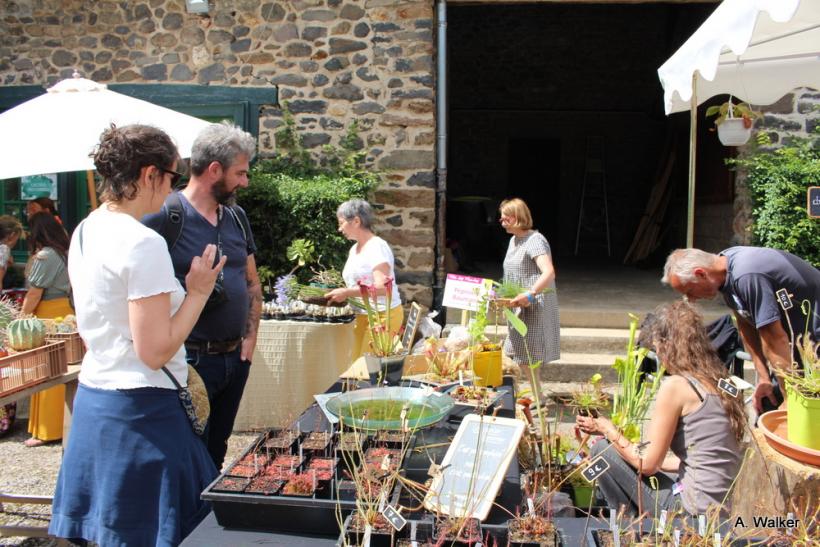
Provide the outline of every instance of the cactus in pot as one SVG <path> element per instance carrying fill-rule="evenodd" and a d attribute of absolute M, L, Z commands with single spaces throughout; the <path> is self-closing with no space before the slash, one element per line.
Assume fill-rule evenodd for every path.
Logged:
<path fill-rule="evenodd" d="M 29 350 L 44 345 L 45 343 L 46 330 L 45 325 L 42 321 L 33 317 L 12 320 L 6 329 L 7 342 L 9 347 L 15 350 L 20 351 Z"/>

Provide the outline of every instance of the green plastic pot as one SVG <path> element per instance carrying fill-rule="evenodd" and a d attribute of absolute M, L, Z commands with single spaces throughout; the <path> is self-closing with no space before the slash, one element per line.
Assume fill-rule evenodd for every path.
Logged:
<path fill-rule="evenodd" d="M 573 500 L 576 507 L 581 508 L 590 508 L 594 489 L 594 485 L 584 486 L 573 485 Z"/>
<path fill-rule="evenodd" d="M 798 392 L 787 387 L 787 428 L 789 441 L 800 446 L 820 451 L 820 398 L 809 398 Z"/>

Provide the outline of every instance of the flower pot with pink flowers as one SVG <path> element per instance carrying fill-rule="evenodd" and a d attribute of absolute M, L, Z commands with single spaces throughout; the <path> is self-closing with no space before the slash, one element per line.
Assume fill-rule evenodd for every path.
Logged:
<path fill-rule="evenodd" d="M 402 345 L 400 337 L 391 322 L 389 312 L 392 308 L 392 295 L 393 279 L 388 277 L 383 284 L 386 296 L 384 310 L 380 310 L 378 290 L 375 284 L 367 284 L 363 279 L 358 282 L 363 306 L 367 315 L 370 340 L 369 350 L 364 356 L 371 384 L 376 386 L 384 384 L 391 385 L 397 385 L 402 378 L 407 351 Z"/>

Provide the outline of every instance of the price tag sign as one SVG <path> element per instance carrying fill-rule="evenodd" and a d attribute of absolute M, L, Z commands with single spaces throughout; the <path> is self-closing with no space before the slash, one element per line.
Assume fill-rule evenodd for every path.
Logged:
<path fill-rule="evenodd" d="M 610 466 L 608 462 L 601 456 L 592 461 L 582 472 L 582 476 L 590 483 L 606 472 Z"/>
<path fill-rule="evenodd" d="M 813 186 L 808 188 L 807 195 L 807 205 L 808 213 L 810 218 L 820 218 L 820 186 Z"/>
<path fill-rule="evenodd" d="M 738 387 L 734 385 L 731 381 L 723 378 L 721 378 L 718 383 L 718 387 L 723 391 L 733 397 L 737 397 L 740 391 Z"/>
<path fill-rule="evenodd" d="M 398 510 L 391 505 L 388 505 L 382 512 L 382 514 L 389 523 L 393 526 L 396 531 L 400 531 L 406 524 L 406 518 L 402 517 Z"/>
<path fill-rule="evenodd" d="M 780 305 L 783 310 L 790 310 L 793 306 L 790 295 L 784 287 L 775 292 L 777 297 Z"/>

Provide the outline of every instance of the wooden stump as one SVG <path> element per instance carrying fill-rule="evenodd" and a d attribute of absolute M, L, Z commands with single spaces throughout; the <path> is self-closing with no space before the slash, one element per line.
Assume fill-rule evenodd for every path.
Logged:
<path fill-rule="evenodd" d="M 747 526 L 751 528 L 754 516 L 777 517 L 785 517 L 790 512 L 800 519 L 815 517 L 820 506 L 820 468 L 800 463 L 779 453 L 769 446 L 760 430 L 755 428 L 747 457 L 734 488 L 732 499 L 732 514 L 741 517 Z"/>

